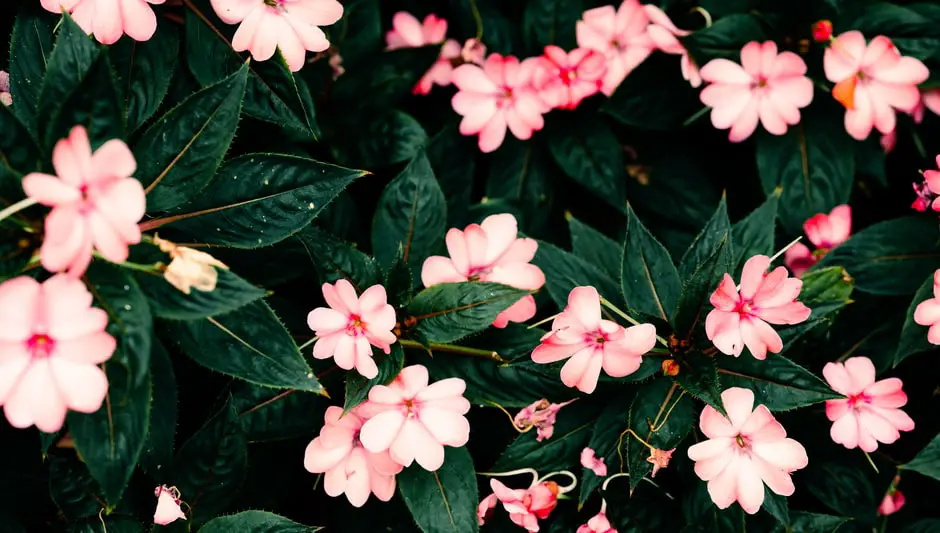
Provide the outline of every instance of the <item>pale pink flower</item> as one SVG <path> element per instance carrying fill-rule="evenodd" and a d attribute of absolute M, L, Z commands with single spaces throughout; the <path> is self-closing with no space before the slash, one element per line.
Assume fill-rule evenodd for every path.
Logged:
<path fill-rule="evenodd" d="M 482 42 L 474 38 L 466 40 L 461 51 L 461 59 L 466 63 L 474 63 L 482 66 L 485 62 L 486 48 Z"/>
<path fill-rule="evenodd" d="M 796 300 L 802 288 L 802 280 L 795 278 L 789 278 L 786 267 L 778 267 L 767 275 L 766 271 L 770 264 L 770 257 L 757 254 L 746 261 L 742 272 L 740 292 L 730 275 L 726 274 L 716 290 L 711 296 L 710 301 L 715 308 L 706 317 L 706 335 L 721 352 L 729 355 L 740 356 L 745 345 L 756 359 L 765 360 L 767 352 L 779 353 L 783 346 L 781 338 L 768 324 L 796 324 L 806 321 L 812 310 Z"/>
<path fill-rule="evenodd" d="M 589 447 L 585 447 L 582 451 L 580 457 L 580 464 L 585 468 L 593 471 L 596 476 L 605 477 L 607 474 L 607 468 L 603 458 L 595 456 L 595 451 Z"/>
<path fill-rule="evenodd" d="M 180 519 L 187 520 L 185 513 L 180 508 L 181 503 L 179 491 L 174 487 L 168 487 L 160 485 L 155 488 L 155 495 L 157 498 L 157 504 L 153 519 L 154 523 L 161 526 L 170 524 Z"/>
<path fill-rule="evenodd" d="M 790 269 L 794 276 L 799 276 L 814 264 L 829 251 L 846 241 L 851 234 L 851 206 L 843 204 L 832 209 L 829 214 L 819 213 L 808 219 L 804 223 L 803 228 L 810 241 L 817 248 L 814 252 L 800 242 L 785 251 L 785 264 Z"/>
<path fill-rule="evenodd" d="M 879 515 L 886 516 L 893 514 L 900 510 L 905 505 L 906 500 L 902 492 L 896 489 L 892 489 L 887 493 L 879 506 L 877 511 Z"/>
<path fill-rule="evenodd" d="M 392 459 L 403 466 L 409 466 L 415 461 L 426 470 L 436 471 L 444 462 L 444 446 L 461 447 L 468 443 L 470 427 L 464 415 L 470 410 L 470 403 L 462 396 L 467 384 L 460 378 L 448 378 L 428 385 L 428 370 L 423 365 L 413 365 L 403 369 L 397 378 L 387 386 L 376 385 L 369 391 L 369 402 L 363 409 L 372 416 L 363 425 L 360 437 L 364 447 L 375 453 L 389 451 Z"/>
<path fill-rule="evenodd" d="M 41 0 L 42 7 L 51 12 L 56 13 L 68 12 L 79 27 L 87 34 L 93 34 L 100 43 L 109 45 L 118 41 L 122 35 L 126 34 L 136 41 L 148 41 L 156 31 L 157 23 L 156 16 L 149 4 L 162 5 L 166 0 Z"/>
<path fill-rule="evenodd" d="M 221 20 L 227 24 L 240 24 L 232 40 L 233 49 L 238 52 L 249 51 L 255 61 L 267 61 L 279 49 L 291 71 L 299 71 L 305 63 L 306 51 L 321 52 L 329 49 L 329 41 L 320 27 L 335 24 L 343 15 L 343 6 L 337 0 L 211 0 L 211 5 Z"/>
<path fill-rule="evenodd" d="M 695 462 L 694 469 L 699 478 L 708 482 L 707 487 L 710 497 L 719 509 L 726 509 L 736 500 L 747 514 L 756 514 L 764 500 L 764 483 L 774 493 L 784 496 L 793 495 L 794 489 L 790 474 L 808 465 L 807 453 L 800 443 L 786 436 L 786 431 L 763 404 L 754 408 L 754 393 L 748 389 L 733 387 L 721 392 L 722 403 L 728 415 L 727 419 L 711 406 L 705 405 L 700 418 L 700 429 L 709 439 L 689 447 L 688 457 Z"/>
<path fill-rule="evenodd" d="M 462 231 L 452 227 L 445 236 L 449 257 L 437 256 L 429 257 L 423 264 L 421 278 L 426 288 L 441 283 L 475 281 L 499 283 L 520 289 L 533 291 L 541 288 L 545 282 L 545 275 L 537 266 L 530 264 L 538 247 L 537 241 L 529 238 L 518 238 L 518 226 L 515 217 L 510 214 L 489 215 L 479 224 L 471 224 Z M 533 317 L 536 311 L 534 296 L 527 295 L 499 314 L 492 325 L 503 329 L 509 322 L 523 322 Z"/>
<path fill-rule="evenodd" d="M 81 281 L 59 274 L 41 284 L 29 277 L 21 276 L 0 284 L 0 403 L 10 424 L 18 429 L 34 425 L 43 432 L 54 433 L 60 429 L 68 410 L 91 414 L 99 409 L 108 390 L 107 376 L 98 365 L 111 357 L 116 347 L 116 340 L 105 331 L 109 318 L 104 310 L 92 307 L 92 296 Z"/>
<path fill-rule="evenodd" d="M 530 532 L 539 532 L 538 520 L 547 518 L 557 505 L 558 487 L 556 483 L 550 481 L 537 483 L 527 489 L 510 489 L 496 479 L 490 479 L 490 485 L 495 495 L 508 513 L 512 522 Z"/>
<path fill-rule="evenodd" d="M 537 441 L 539 442 L 552 437 L 554 430 L 554 425 L 558 411 L 563 407 L 575 401 L 571 400 L 559 404 L 551 403 L 545 399 L 541 399 L 521 410 L 516 415 L 513 420 L 516 427 L 521 430 L 526 430 L 531 427 L 535 427 L 537 431 Z"/>
<path fill-rule="evenodd" d="M 0 102 L 7 106 L 12 105 L 12 96 L 10 90 L 10 80 L 9 73 L 5 71 L 0 71 Z"/>
<path fill-rule="evenodd" d="M 675 448 L 669 450 L 651 449 L 650 451 L 650 455 L 647 459 L 647 462 L 653 464 L 653 469 L 650 478 L 654 477 L 659 470 L 667 467 L 675 450 Z"/>
<path fill-rule="evenodd" d="M 832 91 L 834 98 L 846 107 L 845 126 L 848 133 L 857 140 L 863 140 L 868 137 L 873 127 L 884 135 L 895 131 L 896 121 L 895 109 L 912 114 L 921 97 L 916 86 L 930 76 L 928 70 L 917 58 L 903 57 L 888 37 L 876 36 L 868 45 L 861 32 L 855 30 L 844 33 L 834 39 L 824 55 L 824 68 L 827 79 L 835 84 Z"/>
<path fill-rule="evenodd" d="M 914 318 L 915 323 L 924 326 L 929 326 L 927 338 L 930 343 L 936 345 L 940 345 L 940 269 L 934 272 L 933 285 L 933 293 L 934 297 L 919 303 L 915 309 Z"/>
<path fill-rule="evenodd" d="M 702 68 L 700 73 L 703 80 L 711 84 L 701 91 L 700 99 L 706 105 L 712 107 L 711 119 L 714 127 L 720 129 L 730 128 L 729 140 L 733 142 L 743 141 L 753 133 L 759 121 L 767 132 L 776 135 L 783 135 L 789 126 L 798 124 L 800 120 L 800 109 L 809 105 L 813 97 L 813 83 L 806 75 L 807 67 L 802 58 L 791 52 L 778 53 L 775 42 L 767 41 L 762 44 L 755 41 L 745 45 L 741 52 L 741 65 L 722 58 L 712 60 Z"/>
<path fill-rule="evenodd" d="M 452 105 L 455 111 L 463 117 L 459 127 L 461 135 L 479 135 L 479 149 L 485 153 L 494 151 L 503 143 L 507 127 L 515 137 L 524 140 L 531 138 L 533 132 L 542 129 L 544 122 L 542 115 L 547 108 L 531 85 L 538 63 L 528 60 L 521 63 L 513 56 L 504 57 L 498 54 L 490 54 L 482 67 L 471 63 L 464 64 L 453 70 L 452 81 L 459 91 L 452 99 Z"/>
<path fill-rule="evenodd" d="M 630 72 L 645 60 L 652 52 L 654 45 L 647 32 L 650 20 L 642 4 L 637 0 L 625 0 L 617 9 L 609 5 L 591 9 L 585 11 L 575 27 L 578 47 L 596 50 L 607 58 L 607 71 L 603 79 L 602 92 L 610 96 Z"/>
<path fill-rule="evenodd" d="M 554 319 L 551 332 L 544 335 L 540 345 L 532 352 L 532 360 L 537 363 L 546 364 L 568 359 L 561 371 L 561 379 L 566 386 L 575 387 L 589 395 L 595 390 L 601 370 L 612 377 L 624 377 L 636 371 L 642 363 L 642 355 L 648 352 L 656 343 L 656 332 L 653 324 L 645 324 L 624 328 L 615 322 L 602 319 L 599 295 L 594 287 L 576 287 L 570 292 L 565 310 Z"/>
<path fill-rule="evenodd" d="M 340 279 L 333 286 L 326 282 L 321 288 L 328 307 L 316 308 L 308 314 L 307 322 L 318 338 L 313 349 L 313 356 L 318 359 L 334 358 L 335 364 L 345 370 L 356 369 L 360 374 L 369 379 L 376 377 L 379 371 L 372 357 L 372 345 L 390 354 L 390 346 L 398 339 L 392 331 L 396 324 L 395 310 L 387 301 L 386 289 L 380 285 L 373 285 L 357 297 L 355 288 L 348 280 Z"/>
<path fill-rule="evenodd" d="M 457 41 L 450 39 L 445 42 L 448 25 L 446 20 L 440 18 L 433 14 L 429 14 L 422 23 L 409 13 L 402 11 L 395 14 L 392 21 L 393 29 L 386 33 L 387 50 L 392 50 L 404 48 L 414 48 L 430 45 L 444 43 L 439 58 L 431 68 L 421 79 L 413 90 L 415 94 L 427 95 L 435 84 L 445 86 L 450 84 L 453 70 L 452 60 L 461 56 L 461 46 Z"/>
<path fill-rule="evenodd" d="M 144 190 L 139 181 L 131 177 L 136 169 L 135 158 L 125 143 L 117 139 L 106 142 L 93 154 L 86 131 L 82 126 L 75 126 L 67 139 L 59 140 L 53 151 L 53 166 L 57 175 L 32 173 L 23 178 L 22 185 L 27 196 L 52 209 L 45 220 L 45 236 L 40 252 L 41 266 L 52 272 L 67 270 L 71 276 L 82 276 L 91 260 L 94 249 L 109 261 L 122 264 L 128 257 L 128 245 L 141 242 L 141 233 L 137 223 L 144 215 L 146 202 Z"/>
<path fill-rule="evenodd" d="M 603 512 L 601 512 L 589 519 L 587 523 L 582 525 L 577 529 L 576 533 L 619 533 L 613 527 Z"/>
<path fill-rule="evenodd" d="M 368 406 L 364 404 L 344 414 L 343 409 L 336 406 L 328 407 L 325 414 L 325 423 L 318 436 L 309 443 L 305 451 L 304 466 L 311 473 L 324 474 L 324 491 L 333 498 L 343 494 L 354 507 L 362 507 L 372 494 L 385 503 L 394 495 L 396 485 L 395 477 L 402 469 L 401 465 L 393 461 L 388 451 L 373 453 L 365 449 L 360 441 L 360 434 L 365 420 L 363 416 Z"/>
<path fill-rule="evenodd" d="M 652 4 L 648 4 L 643 7 L 651 23 L 647 30 L 650 38 L 657 49 L 668 54 L 681 56 L 680 67 L 683 78 L 695 89 L 703 82 L 697 66 L 681 43 L 678 38 L 690 35 L 689 31 L 679 29 L 660 8 Z"/>
<path fill-rule="evenodd" d="M 556 46 L 550 45 L 545 47 L 543 55 L 538 58 L 539 64 L 533 79 L 533 85 L 539 92 L 539 97 L 551 108 L 575 109 L 583 99 L 599 92 L 606 69 L 606 58 L 599 52 L 584 48 L 578 48 L 568 53 Z"/>
<path fill-rule="evenodd" d="M 488 520 L 492 514 L 493 510 L 496 506 L 498 502 L 498 497 L 494 494 L 490 494 L 481 500 L 478 506 L 477 512 L 478 520 L 478 525 L 483 526 L 486 520 Z"/>
<path fill-rule="evenodd" d="M 848 398 L 826 401 L 826 415 L 833 424 L 829 433 L 833 441 L 850 449 L 859 448 L 870 453 L 878 449 L 878 443 L 891 444 L 901 437 L 899 431 L 912 431 L 915 426 L 913 420 L 899 408 L 907 404 L 907 396 L 902 389 L 902 380 L 895 378 L 876 381 L 875 368 L 871 360 L 865 357 L 851 357 L 843 363 L 829 362 L 823 369 L 823 375 L 831 388 Z"/>

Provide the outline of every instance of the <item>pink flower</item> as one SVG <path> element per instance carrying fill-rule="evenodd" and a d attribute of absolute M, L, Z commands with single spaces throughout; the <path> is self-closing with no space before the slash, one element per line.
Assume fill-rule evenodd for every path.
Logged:
<path fill-rule="evenodd" d="M 669 450 L 651 449 L 650 455 L 647 459 L 647 462 L 653 464 L 653 469 L 650 478 L 654 477 L 659 470 L 667 467 L 675 450 L 675 448 Z"/>
<path fill-rule="evenodd" d="M 452 81 L 459 91 L 452 99 L 453 109 L 463 117 L 459 128 L 462 135 L 479 135 L 479 149 L 485 153 L 492 152 L 502 144 L 508 127 L 514 136 L 522 140 L 530 139 L 533 132 L 542 129 L 544 122 L 542 115 L 547 109 L 531 85 L 537 63 L 528 60 L 521 63 L 513 56 L 504 57 L 498 54 L 491 54 L 486 60 L 482 68 L 474 64 L 464 64 L 453 70 Z"/>
<path fill-rule="evenodd" d="M 128 245 L 140 243 L 141 233 L 137 224 L 145 212 L 145 194 L 140 182 L 131 176 L 136 169 L 136 161 L 125 143 L 119 140 L 110 140 L 92 153 L 86 130 L 81 126 L 75 126 L 67 139 L 59 140 L 53 151 L 53 164 L 56 176 L 33 172 L 22 179 L 22 184 L 27 196 L 52 209 L 45 220 L 45 236 L 40 252 L 41 266 L 52 272 L 67 270 L 71 276 L 81 276 L 86 270 L 95 248 L 108 262 L 123 263 L 128 257 Z"/>
<path fill-rule="evenodd" d="M 832 38 L 833 26 L 831 21 L 823 19 L 818 21 L 812 25 L 811 30 L 814 41 L 818 43 L 828 43 Z"/>
<path fill-rule="evenodd" d="M 849 449 L 860 448 L 866 452 L 874 452 L 878 447 L 878 443 L 891 444 L 901 437 L 899 431 L 912 431 L 915 426 L 913 420 L 899 408 L 907 404 L 907 397 L 902 388 L 902 381 L 896 377 L 875 382 L 875 368 L 871 361 L 864 357 L 851 357 L 843 363 L 829 362 L 823 369 L 823 375 L 831 388 L 848 398 L 826 401 L 826 415 L 833 424 L 829 433 L 833 441 Z"/>
<path fill-rule="evenodd" d="M 181 502 L 179 492 L 175 487 L 159 486 L 155 488 L 155 495 L 157 498 L 157 504 L 153 520 L 156 525 L 167 525 L 180 519 L 187 520 L 185 513 L 180 508 Z"/>
<path fill-rule="evenodd" d="M 586 10 L 576 25 L 577 42 L 579 47 L 597 50 L 607 58 L 607 71 L 602 84 L 602 92 L 610 96 L 630 72 L 645 60 L 653 50 L 654 44 L 646 31 L 650 21 L 646 12 L 638 0 L 626 0 L 616 9 L 610 5 Z"/>
<path fill-rule="evenodd" d="M 347 499 L 354 507 L 360 507 L 365 504 L 370 494 L 374 494 L 379 500 L 388 502 L 394 494 L 396 485 L 394 476 L 402 470 L 402 466 L 393 461 L 388 452 L 372 453 L 365 449 L 360 441 L 360 432 L 365 421 L 363 416 L 365 405 L 345 413 L 341 407 L 329 406 L 325 414 L 325 423 L 318 436 L 309 443 L 305 451 L 304 466 L 310 473 L 324 473 L 324 491 L 333 498 L 345 493 Z"/>
<path fill-rule="evenodd" d="M 544 55 L 539 58 L 539 67 L 536 71 L 533 82 L 542 100 L 551 108 L 572 109 L 577 107 L 583 99 L 598 92 L 602 84 L 602 78 L 606 71 L 605 56 L 594 50 L 579 48 L 568 53 L 556 46 L 545 46 Z"/>
<path fill-rule="evenodd" d="M 847 205 L 841 205 L 832 209 L 829 214 L 819 213 L 805 221 L 803 227 L 811 243 L 818 249 L 813 253 L 804 245 L 798 243 L 790 248 L 785 253 L 785 263 L 794 276 L 799 276 L 814 264 L 830 250 L 846 241 L 851 233 L 851 207 Z"/>
<path fill-rule="evenodd" d="M 845 126 L 849 134 L 859 141 L 868 137 L 873 127 L 883 134 L 893 133 L 896 123 L 895 109 L 912 114 L 921 98 L 916 85 L 928 79 L 929 71 L 917 58 L 903 57 L 888 37 L 877 36 L 867 45 L 862 33 L 852 30 L 839 35 L 826 50 L 824 57 L 824 68 L 827 79 L 835 84 L 832 92 L 835 99 L 846 107 Z"/>
<path fill-rule="evenodd" d="M 553 320 L 552 331 L 542 337 L 541 344 L 532 352 L 532 360 L 537 363 L 546 364 L 569 358 L 561 370 L 561 379 L 566 386 L 575 387 L 589 395 L 595 390 L 601 370 L 613 377 L 624 377 L 636 371 L 642 363 L 642 356 L 656 344 L 656 331 L 652 324 L 643 324 L 625 328 L 614 322 L 601 318 L 600 297 L 594 287 L 577 287 L 570 292 L 566 309 Z"/>
<path fill-rule="evenodd" d="M 607 468 L 602 457 L 596 457 L 594 450 L 589 447 L 585 447 L 582 451 L 580 457 L 580 463 L 585 468 L 593 471 L 596 476 L 605 477 L 607 474 Z"/>
<path fill-rule="evenodd" d="M 93 34 L 100 43 L 109 45 L 118 41 L 122 35 L 126 34 L 136 41 L 148 41 L 156 31 L 157 23 L 156 16 L 149 4 L 158 5 L 163 4 L 166 0 L 41 0 L 42 7 L 51 12 L 56 13 L 68 12 L 79 27 L 86 33 Z"/>
<path fill-rule="evenodd" d="M 360 374 L 369 379 L 377 377 L 378 369 L 372 358 L 372 345 L 390 354 L 390 345 L 396 342 L 397 338 L 391 330 L 396 326 L 395 309 L 387 303 L 386 291 L 382 285 L 373 285 L 358 297 L 350 281 L 340 279 L 335 285 L 323 284 L 322 289 L 328 308 L 316 308 L 308 314 L 307 322 L 318 338 L 313 349 L 314 357 L 318 359 L 334 358 L 335 363 L 342 369 L 349 370 L 355 367 Z"/>
<path fill-rule="evenodd" d="M 478 516 L 478 525 L 483 526 L 486 520 L 488 520 L 492 514 L 493 510 L 496 506 L 498 502 L 498 497 L 494 494 L 490 494 L 482 500 L 478 506 L 477 514 Z"/>
<path fill-rule="evenodd" d="M 934 297 L 919 303 L 915 309 L 914 318 L 915 323 L 924 326 L 929 326 L 927 338 L 930 343 L 936 345 L 940 345 L 940 269 L 934 272 L 933 291 Z"/>
<path fill-rule="evenodd" d="M 444 446 L 460 447 L 465 445 L 469 438 L 470 426 L 464 415 L 470 410 L 470 404 L 462 395 L 467 384 L 460 378 L 448 378 L 429 385 L 427 369 L 421 365 L 413 365 L 403 369 L 398 377 L 387 386 L 374 386 L 369 393 L 369 401 L 364 410 L 373 415 L 363 425 L 360 437 L 365 448 L 375 454 L 389 450 L 392 460 L 404 466 L 410 466 L 414 461 L 427 470 L 435 472 L 444 462 Z"/>
<path fill-rule="evenodd" d="M 466 41 L 463 46 L 461 52 L 461 59 L 467 63 L 472 63 L 480 65 L 484 64 L 486 52 L 486 48 L 484 44 L 475 38 L 471 38 Z"/>
<path fill-rule="evenodd" d="M 697 66 L 677 37 L 687 36 L 690 32 L 677 28 L 663 11 L 655 5 L 649 4 L 643 7 L 651 23 L 647 30 L 649 36 L 656 48 L 667 54 L 681 55 L 680 68 L 684 79 L 688 81 L 693 88 L 700 87 L 702 79 Z"/>
<path fill-rule="evenodd" d="M 232 41 L 233 49 L 238 52 L 249 51 L 255 61 L 267 61 L 279 48 L 291 71 L 299 71 L 305 63 L 306 51 L 321 52 L 329 49 L 329 42 L 320 27 L 330 25 L 338 21 L 343 15 L 343 6 L 337 0 L 211 0 L 212 7 L 221 20 L 227 24 L 240 24 Z"/>
<path fill-rule="evenodd" d="M 699 478 L 708 482 L 707 489 L 712 500 L 719 509 L 726 509 L 736 500 L 747 514 L 756 514 L 764 500 L 764 484 L 777 495 L 790 496 L 795 492 L 790 473 L 803 468 L 809 463 L 804 446 L 790 438 L 786 438 L 786 432 L 764 405 L 754 406 L 754 393 L 748 389 L 733 387 L 721 392 L 722 404 L 729 415 L 727 419 L 711 406 L 705 406 L 700 417 L 700 429 L 709 439 L 689 447 L 688 457 L 695 462 L 694 469 Z"/>
<path fill-rule="evenodd" d="M 902 492 L 896 489 L 892 489 L 886 494 L 877 511 L 879 515 L 886 516 L 893 514 L 900 510 L 905 505 L 906 501 Z"/>
<path fill-rule="evenodd" d="M 921 92 L 922 101 L 921 104 L 935 114 L 940 115 L 940 88 L 935 88 L 933 89 L 926 89 Z"/>
<path fill-rule="evenodd" d="M 510 489 L 496 479 L 490 479 L 490 485 L 494 493 L 510 516 L 511 521 L 531 532 L 539 531 L 538 519 L 546 519 L 557 505 L 558 485 L 552 481 L 537 483 L 527 489 Z"/>
<path fill-rule="evenodd" d="M 940 198 L 935 197 L 940 194 L 940 171 L 936 170 L 926 170 L 923 173 L 925 179 L 920 191 L 915 184 L 915 192 L 918 192 L 918 196 L 926 197 L 928 191 L 934 197 L 931 204 L 931 208 L 935 211 L 940 211 Z M 938 167 L 940 167 L 940 155 L 938 155 L 935 160 Z M 915 202 L 914 208 L 917 209 L 917 202 Z M 926 186 L 926 190 L 922 189 Z"/>
<path fill-rule="evenodd" d="M 554 430 L 554 425 L 558 411 L 563 407 L 571 403 L 576 400 L 571 400 L 558 404 L 551 403 L 545 399 L 541 399 L 521 410 L 517 414 L 514 418 L 514 423 L 517 428 L 521 430 L 526 430 L 531 427 L 536 427 L 537 431 L 537 441 L 540 442 L 545 439 L 551 438 Z"/>
<path fill-rule="evenodd" d="M 461 46 L 456 40 L 449 40 L 444 42 L 448 26 L 447 21 L 429 13 L 422 23 L 409 13 L 402 11 L 393 16 L 393 29 L 386 34 L 387 50 L 392 50 L 404 48 L 414 48 L 430 45 L 444 43 L 439 58 L 431 68 L 421 79 L 413 90 L 415 94 L 425 95 L 429 93 L 434 84 L 445 86 L 450 84 L 453 70 L 451 60 L 461 56 Z"/>
<path fill-rule="evenodd" d="M 92 295 L 79 280 L 56 274 L 41 284 L 29 277 L 21 276 L 0 284 L 0 403 L 10 424 L 18 429 L 34 425 L 43 432 L 52 433 L 60 430 L 68 410 L 92 414 L 100 408 L 108 389 L 107 376 L 97 365 L 110 359 L 116 347 L 116 340 L 105 331 L 108 321 L 106 311 L 92 307 Z"/>
<path fill-rule="evenodd" d="M 710 301 L 715 308 L 706 317 L 706 332 L 708 337 L 721 352 L 730 355 L 739 356 L 746 345 L 755 359 L 765 360 L 767 351 L 779 353 L 783 346 L 780 337 L 768 324 L 796 324 L 806 321 L 812 310 L 796 300 L 802 287 L 802 280 L 789 278 L 785 267 L 779 267 L 766 275 L 766 271 L 770 264 L 770 257 L 757 255 L 748 259 L 743 268 L 740 289 L 740 293 L 730 275 L 726 274 L 716 290 L 711 296 Z"/>
<path fill-rule="evenodd" d="M 589 519 L 586 524 L 580 526 L 575 533 L 617 533 L 617 530 L 613 528 L 611 524 L 604 513 L 601 512 Z"/>
<path fill-rule="evenodd" d="M 911 208 L 919 212 L 925 212 L 929 207 L 935 211 L 940 211 L 940 202 L 937 202 L 937 196 L 931 190 L 926 180 L 924 182 L 912 184 L 916 197 L 914 201 L 911 205 Z"/>
<path fill-rule="evenodd" d="M 490 215 L 479 224 L 471 224 L 462 231 L 455 228 L 450 229 L 445 238 L 450 257 L 436 256 L 429 257 L 423 264 L 421 278 L 426 288 L 440 283 L 475 281 L 494 282 L 525 290 L 537 290 L 545 284 L 544 274 L 537 266 L 530 264 L 538 245 L 534 239 L 517 237 L 518 229 L 515 217 L 510 214 Z M 503 329 L 509 322 L 523 322 L 533 317 L 536 311 L 534 296 L 527 295 L 499 314 L 492 325 Z"/>
<path fill-rule="evenodd" d="M 714 126 L 719 129 L 730 128 L 729 139 L 733 142 L 739 142 L 749 137 L 755 130 L 759 121 L 768 132 L 775 135 L 784 135 L 789 125 L 797 125 L 800 120 L 800 109 L 809 105 L 813 97 L 813 83 L 806 75 L 807 68 L 802 58 L 791 52 L 777 53 L 777 45 L 771 41 L 762 43 L 750 42 L 741 49 L 741 66 L 727 59 L 713 59 L 700 70 L 702 79 L 711 84 L 701 91 L 700 99 L 706 105 L 712 107 L 711 119 Z"/>

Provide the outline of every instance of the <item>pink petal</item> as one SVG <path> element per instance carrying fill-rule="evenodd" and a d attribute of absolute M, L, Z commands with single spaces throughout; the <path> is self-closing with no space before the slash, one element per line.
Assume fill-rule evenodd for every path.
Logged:
<path fill-rule="evenodd" d="M 787 472 L 798 470 L 806 467 L 808 463 L 808 457 L 805 448 L 798 442 L 793 439 L 787 438 L 770 442 L 764 441 L 756 441 L 752 443 L 752 447 L 753 453 L 774 467 Z"/>
<path fill-rule="evenodd" d="M 575 387 L 585 393 L 590 394 L 595 390 L 603 362 L 602 356 L 592 350 L 584 350 L 571 357 L 561 370 L 561 379 L 564 384 L 569 387 Z"/>
<path fill-rule="evenodd" d="M 569 293 L 568 300 L 568 304 L 564 312 L 570 314 L 587 329 L 596 329 L 599 325 L 601 320 L 600 297 L 597 291 L 594 287 L 587 286 L 583 287 L 576 287 Z"/>
<path fill-rule="evenodd" d="M 731 422 L 712 407 L 706 405 L 701 413 L 699 426 L 703 433 L 711 439 L 726 437 L 734 437 L 738 432 Z"/>
<path fill-rule="evenodd" d="M 54 353 L 56 358 L 86 365 L 95 365 L 109 360 L 116 349 L 116 339 L 104 331 L 80 338 L 68 340 L 56 340 Z"/>
<path fill-rule="evenodd" d="M 759 468 L 755 468 L 754 461 L 743 458 L 736 459 L 742 463 L 737 473 L 738 477 L 737 484 L 737 501 L 745 512 L 749 514 L 756 514 L 759 510 L 764 500 L 764 486 L 759 472 Z"/>
<path fill-rule="evenodd" d="M 730 421 L 733 427 L 739 430 L 746 422 L 754 410 L 754 395 L 751 390 L 739 387 L 731 387 L 721 393 L 722 402 L 728 415 Z"/>
<path fill-rule="evenodd" d="M 444 460 L 444 448 L 433 436 L 422 423 L 416 420 L 406 420 L 398 437 L 392 444 L 390 450 L 392 458 L 404 466 L 410 466 L 412 462 L 417 462 L 424 470 L 435 471 L 440 468 Z"/>
<path fill-rule="evenodd" d="M 60 429 L 65 419 L 67 408 L 59 393 L 53 378 L 48 358 L 33 361 L 21 378 L 19 384 L 6 400 L 4 410 L 7 420 L 13 427 L 24 428 L 34 425 L 43 432 L 54 433 Z"/>
<path fill-rule="evenodd" d="M 747 85 L 751 83 L 752 77 L 742 66 L 729 60 L 720 58 L 709 61 L 706 65 L 701 68 L 700 73 L 703 80 L 710 83 L 716 83 L 732 85 Z"/>
<path fill-rule="evenodd" d="M 835 421 L 830 429 L 830 436 L 835 443 L 841 444 L 850 450 L 858 447 L 860 436 L 860 429 L 858 419 L 855 412 L 849 412 L 849 413 Z"/>
<path fill-rule="evenodd" d="M 345 329 L 349 321 L 348 317 L 336 310 L 329 308 L 321 308 L 315 309 L 308 314 L 307 321 L 308 327 L 321 337 L 325 335 Z"/>
<path fill-rule="evenodd" d="M 33 327 L 36 320 L 41 291 L 40 284 L 32 278 L 25 276 L 20 276 L 0 284 L 0 339 L 7 341 L 20 342 L 25 341 L 33 335 Z"/>
<path fill-rule="evenodd" d="M 726 509 L 737 499 L 739 470 L 740 471 L 744 460 L 737 456 L 732 456 L 732 458 L 721 472 L 715 477 L 710 480 L 707 485 L 708 493 L 712 500 L 719 509 Z"/>
<path fill-rule="evenodd" d="M 861 391 L 875 382 L 875 369 L 871 360 L 865 357 L 851 357 L 844 361 L 845 368 L 852 380 L 853 390 Z"/>
<path fill-rule="evenodd" d="M 448 410 L 437 409 L 432 407 L 423 407 L 419 413 L 420 421 L 435 440 L 443 445 L 458 447 L 466 445 L 469 439 L 470 431 L 469 423 L 465 417 Z"/>
<path fill-rule="evenodd" d="M 778 353 L 782 350 L 783 344 L 781 339 L 777 333 L 765 322 L 757 318 L 751 317 L 740 322 L 740 333 L 743 341 L 751 353 L 756 359 L 761 360 L 765 359 L 767 352 Z"/>
<path fill-rule="evenodd" d="M 398 437 L 405 422 L 405 417 L 401 412 L 390 410 L 375 415 L 364 423 L 360 433 L 360 437 L 363 447 L 373 453 L 380 453 L 389 449 Z"/>

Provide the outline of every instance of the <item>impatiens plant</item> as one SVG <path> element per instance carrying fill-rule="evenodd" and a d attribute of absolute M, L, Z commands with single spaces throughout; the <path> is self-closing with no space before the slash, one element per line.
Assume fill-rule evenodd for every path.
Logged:
<path fill-rule="evenodd" d="M 940 8 L 934 2 L 867 0 L 444 0 L 11 0 L 0 82 L 0 531 L 274 533 L 310 531 L 423 533 L 940 532 L 940 425 L 936 413 L 940 332 Z"/>

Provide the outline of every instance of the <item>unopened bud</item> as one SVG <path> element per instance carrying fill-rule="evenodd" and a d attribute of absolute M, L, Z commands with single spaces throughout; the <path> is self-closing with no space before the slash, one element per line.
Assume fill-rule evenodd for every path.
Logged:
<path fill-rule="evenodd" d="M 812 31 L 813 39 L 819 43 L 827 43 L 831 41 L 833 32 L 833 27 L 831 21 L 827 20 L 821 20 L 813 24 Z"/>
<path fill-rule="evenodd" d="M 668 376 L 675 376 L 679 374 L 679 366 L 674 359 L 667 359 L 663 361 L 662 367 L 663 375 Z"/>

